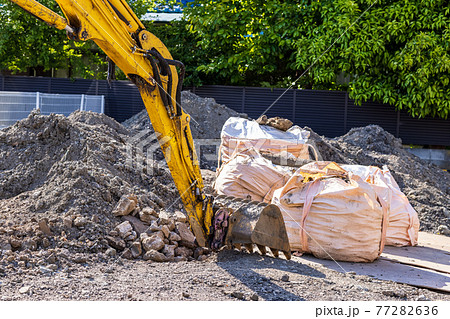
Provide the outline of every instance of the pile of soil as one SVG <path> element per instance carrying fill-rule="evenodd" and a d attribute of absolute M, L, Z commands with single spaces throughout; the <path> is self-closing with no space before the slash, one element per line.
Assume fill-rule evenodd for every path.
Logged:
<path fill-rule="evenodd" d="M 215 139 L 220 138 L 220 134 L 224 123 L 231 117 L 242 117 L 247 118 L 247 114 L 239 113 L 223 105 L 216 103 L 213 98 L 202 98 L 189 91 L 183 91 L 181 95 L 181 105 L 184 111 L 190 115 L 191 119 L 190 125 L 193 138 L 196 140 L 203 139 Z M 147 111 L 145 109 L 122 123 L 127 128 L 133 133 L 135 133 L 146 129 L 154 131 L 153 130 Z"/>
<path fill-rule="evenodd" d="M 79 253 L 92 253 L 103 252 L 110 246 L 105 238 L 122 220 L 111 213 L 121 198 L 128 194 L 134 194 L 137 206 L 135 213 L 146 207 L 171 214 L 182 207 L 177 190 L 167 168 L 149 163 L 153 169 L 152 175 L 129 164 L 130 152 L 135 147 L 127 142 L 131 133 L 117 122 L 105 115 L 89 112 L 75 112 L 68 117 L 53 114 L 46 117 L 35 112 L 14 125 L 0 131 L 0 261 L 16 268 L 18 262 L 22 261 L 31 268 L 39 264 L 55 264 L 55 257 L 49 259 L 41 254 L 45 251 L 51 251 L 50 255 L 58 256 L 63 251 L 72 257 Z"/>
<path fill-rule="evenodd" d="M 450 174 L 436 166 L 420 159 L 403 148 L 401 139 L 397 138 L 376 124 L 360 128 L 353 128 L 345 135 L 332 139 L 317 135 L 312 129 L 306 127 L 311 133 L 310 139 L 315 143 L 324 160 L 347 164 L 371 165 L 381 167 L 386 165 L 391 172 L 399 186 L 418 213 L 421 225 L 421 230 L 437 233 L 441 225 L 450 227 Z"/>
<path fill-rule="evenodd" d="M 212 98 L 202 98 L 189 91 L 183 91 L 181 95 L 181 105 L 184 111 L 191 116 L 190 126 L 193 138 L 200 149 L 199 156 L 201 169 L 215 170 L 217 166 L 217 160 L 220 141 L 220 136 L 221 130 L 225 122 L 231 117 L 239 117 L 248 118 L 246 114 L 237 112 L 223 105 L 219 104 Z M 154 132 L 146 108 L 132 117 L 122 123 L 132 135 L 137 136 L 142 135 L 145 130 L 145 136 L 151 136 Z M 158 149 L 153 154 L 155 160 L 164 161 L 162 150 Z"/>

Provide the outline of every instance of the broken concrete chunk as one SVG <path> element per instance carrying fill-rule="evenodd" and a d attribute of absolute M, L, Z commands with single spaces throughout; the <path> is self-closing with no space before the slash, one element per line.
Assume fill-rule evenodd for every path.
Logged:
<path fill-rule="evenodd" d="M 170 232 L 170 231 L 167 225 L 163 225 L 161 228 L 161 230 L 163 233 L 165 237 L 165 238 L 169 238 Z"/>
<path fill-rule="evenodd" d="M 131 223 L 128 221 L 126 221 L 120 224 L 115 227 L 115 230 L 118 231 L 120 237 L 123 238 L 124 238 L 130 235 L 133 231 L 133 229 Z"/>
<path fill-rule="evenodd" d="M 121 197 L 121 198 L 112 212 L 114 216 L 123 216 L 128 215 L 136 208 L 137 204 L 137 198 L 135 195 L 131 194 L 129 195 L 125 195 Z"/>
<path fill-rule="evenodd" d="M 450 236 L 450 229 L 445 225 L 440 225 L 438 228 L 439 235 L 440 234 L 447 236 Z"/>
<path fill-rule="evenodd" d="M 263 115 L 257 119 L 256 122 L 261 125 L 265 125 L 270 126 L 283 131 L 286 131 L 293 126 L 293 122 L 288 119 L 283 118 L 279 117 L 267 118 L 267 115 Z"/>
<path fill-rule="evenodd" d="M 48 225 L 48 221 L 45 219 L 43 219 L 39 221 L 38 226 L 39 224 L 39 228 L 45 235 L 49 236 L 51 236 L 53 235 Z"/>
<path fill-rule="evenodd" d="M 175 250 L 175 255 L 177 256 L 181 256 L 185 258 L 189 257 L 193 255 L 193 251 L 190 249 L 186 247 L 176 247 Z"/>
<path fill-rule="evenodd" d="M 161 226 L 158 226 L 157 222 L 155 221 L 153 221 L 150 226 L 149 230 L 152 232 L 162 231 L 161 230 Z"/>
<path fill-rule="evenodd" d="M 74 221 L 73 220 L 73 225 L 76 227 L 82 227 L 86 225 L 89 221 L 87 218 L 83 217 L 76 217 Z"/>
<path fill-rule="evenodd" d="M 142 221 L 135 217 L 131 216 L 127 215 L 129 216 L 122 216 L 122 219 L 126 221 L 129 221 L 134 229 L 138 235 L 139 236 L 149 230 L 149 227 L 142 222 Z"/>
<path fill-rule="evenodd" d="M 189 229 L 187 225 L 185 223 L 177 222 L 176 225 L 176 229 L 178 233 L 181 238 L 181 244 L 185 246 L 190 248 L 194 248 L 197 246 L 195 242 L 195 237 Z"/>
<path fill-rule="evenodd" d="M 168 223 L 167 225 L 169 229 L 169 231 L 174 231 L 176 227 L 175 226 L 175 220 L 172 218 L 170 218 Z"/>
<path fill-rule="evenodd" d="M 121 251 L 121 250 L 125 249 L 126 245 L 125 241 L 123 239 L 116 237 L 107 236 L 105 237 L 109 245 L 114 248 Z"/>
<path fill-rule="evenodd" d="M 162 240 L 164 241 L 165 238 L 163 233 L 162 231 L 158 231 L 156 232 L 151 235 L 156 236 L 157 236 Z"/>
<path fill-rule="evenodd" d="M 152 208 L 146 207 L 144 209 L 139 212 L 139 216 L 140 220 L 147 223 L 151 223 L 153 221 L 157 220 L 159 216 L 158 217 L 158 213 Z"/>
<path fill-rule="evenodd" d="M 122 257 L 126 259 L 130 259 L 129 260 L 133 259 L 133 256 L 131 250 L 128 248 L 124 250 L 121 256 Z"/>
<path fill-rule="evenodd" d="M 134 241 L 136 242 L 133 242 L 130 248 L 130 250 L 132 254 L 133 258 L 135 258 L 139 257 L 142 253 L 142 247 L 140 242 L 138 241 Z"/>
<path fill-rule="evenodd" d="M 157 251 L 163 248 L 164 248 L 165 244 L 163 240 L 158 236 L 157 235 L 153 235 L 150 237 L 146 238 L 142 241 L 142 245 L 143 247 L 146 251 L 155 250 Z"/>
<path fill-rule="evenodd" d="M 108 248 L 105 252 L 106 255 L 110 257 L 112 257 L 116 256 L 117 252 L 116 249 L 112 248 Z"/>
<path fill-rule="evenodd" d="M 166 261 L 166 257 L 164 254 L 154 250 L 150 250 L 145 253 L 143 257 L 144 260 L 149 260 L 157 262 L 164 262 Z"/>
<path fill-rule="evenodd" d="M 181 237 L 175 232 L 170 232 L 169 236 L 169 240 L 173 242 L 178 241 L 182 240 L 181 239 Z"/>
<path fill-rule="evenodd" d="M 136 232 L 134 231 L 132 231 L 129 235 L 124 238 L 125 241 L 133 241 L 138 237 Z"/>
<path fill-rule="evenodd" d="M 175 211 L 175 218 L 177 222 L 182 222 L 184 223 L 188 221 L 187 217 L 183 212 L 179 211 Z"/>
<path fill-rule="evenodd" d="M 163 211 L 160 211 L 159 216 L 159 220 L 158 224 L 161 225 L 167 225 L 169 222 L 170 217 L 167 212 Z"/>
<path fill-rule="evenodd" d="M 167 261 L 173 261 L 175 256 L 175 245 L 165 245 L 164 249 L 162 251 L 166 257 L 167 259 Z"/>

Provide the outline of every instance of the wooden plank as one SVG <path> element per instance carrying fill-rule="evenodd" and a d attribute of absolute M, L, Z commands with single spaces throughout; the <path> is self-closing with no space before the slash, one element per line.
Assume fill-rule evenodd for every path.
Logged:
<path fill-rule="evenodd" d="M 382 255 L 381 254 L 381 259 L 385 259 L 415 266 L 434 270 L 440 272 L 450 273 L 450 237 L 420 232 L 419 235 L 419 245 L 415 247 L 400 247 L 386 246 Z"/>
<path fill-rule="evenodd" d="M 384 280 L 388 280 L 420 287 L 450 292 L 450 238 L 443 236 L 425 233 L 419 233 L 419 246 L 413 247 L 397 247 L 387 246 L 381 258 L 372 263 L 363 263 L 335 262 L 331 260 L 324 260 L 318 259 L 310 255 L 305 255 L 298 257 L 299 261 L 312 266 L 320 265 L 341 272 L 348 272 L 353 271 L 359 275 L 365 275 Z"/>
<path fill-rule="evenodd" d="M 432 270 L 399 263 L 381 259 L 379 259 L 372 263 L 360 263 L 338 262 L 339 264 L 331 260 L 324 260 L 318 259 L 310 255 L 304 255 L 301 257 L 294 257 L 294 259 L 311 266 L 321 265 L 327 268 L 343 273 L 343 268 L 347 273 L 352 271 L 359 275 L 364 275 L 383 280 L 387 280 L 419 287 L 443 291 L 446 292 L 450 292 L 450 275 L 442 272 L 437 272 Z"/>

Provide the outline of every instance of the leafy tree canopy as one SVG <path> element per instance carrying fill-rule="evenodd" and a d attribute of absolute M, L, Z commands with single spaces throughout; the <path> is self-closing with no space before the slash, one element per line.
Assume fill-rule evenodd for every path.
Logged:
<path fill-rule="evenodd" d="M 295 83 L 297 87 L 319 89 L 347 89 L 351 98 L 357 101 L 375 100 L 393 105 L 397 108 L 407 110 L 414 116 L 436 116 L 447 118 L 450 111 L 450 2 L 443 0 L 335 0 L 315 1 L 246 0 L 242 1 L 228 0 L 217 1 L 197 0 L 195 6 L 186 8 L 190 32 L 197 36 L 199 47 L 209 52 L 210 61 L 199 66 L 199 70 L 214 75 L 224 83 L 255 85 L 269 83 L 273 86 L 287 86 L 306 70 L 306 74 Z"/>
<path fill-rule="evenodd" d="M 25 72 L 29 68 L 41 67 L 45 70 L 56 69 L 69 69 L 73 75 L 88 78 L 96 77 L 103 79 L 106 75 L 106 65 L 105 56 L 93 41 L 83 42 L 75 42 L 68 39 L 65 32 L 51 27 L 27 13 L 15 4 L 7 0 L 0 0 L 0 69 L 6 69 L 15 72 Z M 140 0 L 128 1 L 134 12 L 140 16 L 153 6 L 154 1 Z M 63 15 L 56 1 L 50 0 L 39 0 L 39 2 L 59 14 Z"/>

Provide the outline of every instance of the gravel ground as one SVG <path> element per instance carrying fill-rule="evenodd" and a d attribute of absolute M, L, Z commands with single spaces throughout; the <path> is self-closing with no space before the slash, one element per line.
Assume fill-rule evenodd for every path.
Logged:
<path fill-rule="evenodd" d="M 446 294 L 358 275 L 339 273 L 320 266 L 314 268 L 301 263 L 295 255 L 290 261 L 236 251 L 227 250 L 214 254 L 204 262 L 195 261 L 172 263 L 159 263 L 140 261 L 119 260 L 118 262 L 102 262 L 94 261 L 70 267 L 50 274 L 40 274 L 39 271 L 23 272 L 0 277 L 0 286 L 1 300 L 187 300 L 305 300 L 309 301 L 322 300 L 395 300 L 399 301 L 434 300 L 450 300 L 450 294 Z"/>

